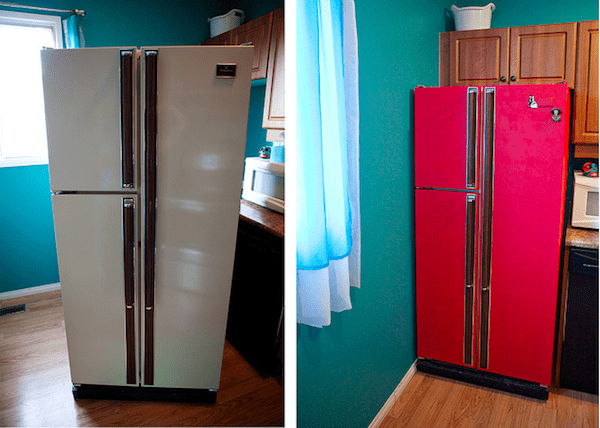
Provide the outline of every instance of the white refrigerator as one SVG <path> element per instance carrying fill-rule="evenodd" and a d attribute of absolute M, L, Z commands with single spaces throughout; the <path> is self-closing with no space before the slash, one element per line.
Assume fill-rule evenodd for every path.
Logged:
<path fill-rule="evenodd" d="M 140 48 L 123 47 L 47 50 L 41 52 L 48 139 L 50 180 L 62 296 L 74 397 L 101 397 L 188 400 L 214 400 L 219 384 L 237 232 L 251 81 L 252 47 L 181 46 Z"/>

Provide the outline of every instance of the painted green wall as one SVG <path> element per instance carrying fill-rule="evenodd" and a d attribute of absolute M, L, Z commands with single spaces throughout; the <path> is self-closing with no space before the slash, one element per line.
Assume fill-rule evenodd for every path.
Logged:
<path fill-rule="evenodd" d="M 358 31 L 360 82 L 360 156 L 362 231 L 362 289 L 351 291 L 353 310 L 332 315 L 332 325 L 321 330 L 301 325 L 297 327 L 298 341 L 298 428 L 367 427 L 408 370 L 416 357 L 414 312 L 413 187 L 412 89 L 418 84 L 436 86 L 438 81 L 438 33 L 453 29 L 452 14 L 448 15 L 451 6 L 485 5 L 489 2 L 429 0 L 417 1 L 355 0 Z M 596 0 L 573 0 L 554 8 L 545 0 L 492 0 L 497 7 L 492 20 L 492 27 L 530 25 L 598 19 L 598 4 Z"/>
<path fill-rule="evenodd" d="M 321 329 L 298 325 L 298 427 L 303 428 L 334 427 L 367 427 L 415 360 L 414 259 L 413 241 L 414 237 L 412 91 L 416 85 L 436 85 L 438 78 L 438 33 L 444 30 L 443 7 L 435 0 L 416 1 L 355 0 L 359 54 L 361 212 L 362 218 L 362 288 L 351 290 L 352 310 L 332 315 L 332 325 Z"/>
<path fill-rule="evenodd" d="M 254 2 L 250 0 L 235 1 L 203 1 L 173 0 L 166 2 L 158 0 L 145 1 L 137 0 L 49 0 L 45 1 L 20 1 L 25 5 L 63 9 L 82 9 L 86 11 L 82 24 L 87 47 L 112 46 L 137 46 L 198 44 L 209 37 L 209 25 L 206 18 L 226 13 L 234 7 L 245 11 L 247 20 L 254 19 L 283 5 L 283 0 L 269 0 Z M 47 166 L 0 168 L 0 293 L 59 282 Z M 265 143 L 266 131 L 262 129 L 262 116 L 265 86 L 252 87 L 248 131 L 247 151 L 253 155 Z"/>

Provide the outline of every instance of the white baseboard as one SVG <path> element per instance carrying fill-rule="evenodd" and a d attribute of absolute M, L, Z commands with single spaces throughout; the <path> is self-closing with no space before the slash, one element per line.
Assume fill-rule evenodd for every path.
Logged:
<path fill-rule="evenodd" d="M 369 428 L 377 428 L 382 422 L 385 417 L 391 409 L 401 394 L 417 371 L 416 366 L 417 359 L 415 360 L 401 381 L 390 396 L 382 408 L 375 417 L 368 427 Z"/>
<path fill-rule="evenodd" d="M 4 300 L 26 296 L 41 293 L 57 290 L 61 288 L 59 283 L 52 283 L 54 284 L 49 284 L 16 290 L 2 293 L 0 293 L 0 300 Z"/>

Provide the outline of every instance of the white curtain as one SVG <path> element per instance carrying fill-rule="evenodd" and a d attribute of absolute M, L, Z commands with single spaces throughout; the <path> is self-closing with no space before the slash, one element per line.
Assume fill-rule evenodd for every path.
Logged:
<path fill-rule="evenodd" d="M 323 328 L 331 323 L 331 311 L 338 312 L 351 309 L 350 287 L 360 287 L 360 238 L 359 159 L 358 134 L 359 113 L 358 104 L 358 62 L 356 20 L 353 0 L 297 0 L 297 93 L 296 97 L 297 159 L 297 322 Z"/>

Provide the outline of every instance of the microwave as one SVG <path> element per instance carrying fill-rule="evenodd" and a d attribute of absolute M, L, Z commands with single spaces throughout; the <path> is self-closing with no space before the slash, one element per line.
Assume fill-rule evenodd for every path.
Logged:
<path fill-rule="evenodd" d="M 575 227 L 595 229 L 599 229 L 599 177 L 588 177 L 584 175 L 582 171 L 574 171 L 574 185 L 573 204 L 571 226 Z"/>
<path fill-rule="evenodd" d="M 264 159 L 257 157 L 251 157 L 245 159 L 245 167 L 242 194 L 242 198 L 246 200 L 257 204 L 284 214 L 284 174 L 285 170 L 283 162 L 272 162 L 268 159 Z"/>

